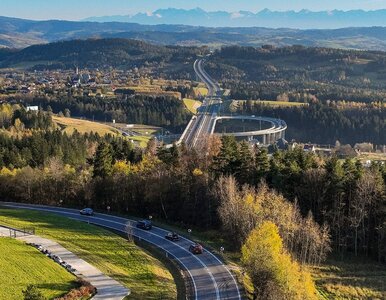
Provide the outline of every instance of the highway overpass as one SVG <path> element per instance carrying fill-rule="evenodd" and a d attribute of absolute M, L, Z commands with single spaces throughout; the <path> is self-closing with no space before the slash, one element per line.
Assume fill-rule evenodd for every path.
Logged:
<path fill-rule="evenodd" d="M 254 140 L 256 139 L 264 145 L 272 144 L 276 141 L 281 138 L 285 139 L 285 132 L 287 128 L 286 122 L 280 119 L 258 116 L 247 116 L 243 115 L 237 116 L 227 116 L 218 116 L 214 119 L 213 126 L 211 130 L 211 134 L 214 134 L 215 129 L 217 121 L 225 119 L 232 120 L 247 120 L 259 122 L 269 123 L 271 127 L 264 129 L 260 130 L 246 131 L 241 132 L 219 133 L 217 134 L 225 135 L 229 135 L 237 137 L 248 137 L 249 140 Z"/>
<path fill-rule="evenodd" d="M 224 119 L 253 120 L 270 123 L 272 127 L 262 130 L 243 132 L 225 133 L 225 135 L 232 135 L 238 137 L 248 137 L 249 140 L 257 139 L 264 145 L 272 144 L 280 138 L 285 138 L 285 132 L 287 128 L 287 124 L 283 120 L 265 117 L 245 116 L 231 116 L 219 115 L 220 107 L 221 109 L 222 100 L 220 95 L 221 89 L 217 83 L 207 74 L 203 67 L 205 59 L 197 59 L 194 63 L 193 68 L 198 78 L 208 86 L 208 95 L 204 100 L 202 105 L 198 110 L 197 115 L 193 116 L 177 143 L 178 144 L 184 143 L 189 148 L 201 149 L 204 146 L 209 136 L 215 134 L 216 121 Z"/>

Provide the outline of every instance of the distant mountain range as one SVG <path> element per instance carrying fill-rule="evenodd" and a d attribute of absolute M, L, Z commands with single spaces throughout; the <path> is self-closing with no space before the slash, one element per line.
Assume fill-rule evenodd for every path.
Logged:
<path fill-rule="evenodd" d="M 315 29 L 305 30 L 284 28 L 274 29 L 259 27 L 211 27 L 180 25 L 142 25 L 134 23 L 117 22 L 65 21 L 54 20 L 42 21 L 36 21 L 4 17 L 0 17 L 0 47 L 15 48 L 23 48 L 33 45 L 65 40 L 93 38 L 120 38 L 141 40 L 155 44 L 166 45 L 200 46 L 205 45 L 212 47 L 218 47 L 226 45 L 259 46 L 266 44 L 278 46 L 296 45 L 369 50 L 379 50 L 386 51 L 386 27 L 355 27 L 339 29 Z"/>
<path fill-rule="evenodd" d="M 370 11 L 358 10 L 343 11 L 339 10 L 312 12 L 308 10 L 294 11 L 273 11 L 266 9 L 256 13 L 245 11 L 232 12 L 220 11 L 208 12 L 198 8 L 189 10 L 171 8 L 167 9 L 160 9 L 150 13 L 140 13 L 133 15 L 108 16 L 87 18 L 85 21 L 107 22 L 126 22 L 143 24 L 148 25 L 171 24 L 178 24 L 195 26 L 218 27 L 257 27 L 280 28 L 309 29 L 332 29 L 348 27 L 357 27 L 386 26 L 386 9 Z"/>

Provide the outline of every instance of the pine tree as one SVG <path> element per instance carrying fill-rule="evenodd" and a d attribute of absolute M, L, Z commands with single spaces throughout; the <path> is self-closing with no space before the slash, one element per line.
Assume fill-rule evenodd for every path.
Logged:
<path fill-rule="evenodd" d="M 219 175 L 223 174 L 226 175 L 231 175 L 236 173 L 239 168 L 240 164 L 238 148 L 238 145 L 235 138 L 231 136 L 223 136 L 221 139 L 222 144 L 221 145 L 219 154 L 214 158 L 213 168 L 217 173 Z"/>
<path fill-rule="evenodd" d="M 268 155 L 268 152 L 266 148 L 259 148 L 255 156 L 255 162 L 256 178 L 256 182 L 260 182 L 262 178 L 266 178 L 267 175 L 270 169 L 270 163 Z"/>
<path fill-rule="evenodd" d="M 99 144 L 95 154 L 94 163 L 94 169 L 93 176 L 96 177 L 100 177 L 104 178 L 112 174 L 112 169 L 113 159 L 111 145 L 106 143 L 107 142 L 103 142 Z"/>
<path fill-rule="evenodd" d="M 239 158 L 239 167 L 236 176 L 238 180 L 241 184 L 252 184 L 253 182 L 254 168 L 254 161 L 252 153 L 249 144 L 244 141 L 240 143 Z"/>

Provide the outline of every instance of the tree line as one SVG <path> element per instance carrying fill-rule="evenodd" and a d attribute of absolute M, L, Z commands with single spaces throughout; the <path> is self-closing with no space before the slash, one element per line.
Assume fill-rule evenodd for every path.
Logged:
<path fill-rule="evenodd" d="M 159 97 L 141 96 L 137 95 L 126 98 L 121 98 L 105 99 L 94 97 L 83 96 L 79 97 L 68 95 L 69 96 L 51 97 L 36 97 L 17 99 L 9 99 L 10 102 L 14 101 L 21 102 L 25 105 L 31 105 L 38 106 L 43 110 L 52 112 L 57 114 L 67 111 L 74 117 L 81 117 L 93 120 L 105 122 L 112 122 L 114 119 L 117 123 L 144 124 L 165 127 L 171 130 L 179 131 L 187 124 L 191 116 L 191 114 L 180 100 L 172 97 Z"/>
<path fill-rule="evenodd" d="M 243 100 L 253 99 L 276 100 L 281 93 L 288 93 L 291 101 L 307 102 L 307 98 L 303 97 L 304 94 L 309 94 L 324 102 L 328 100 L 335 101 L 343 100 L 370 103 L 376 101 L 384 101 L 386 94 L 385 76 L 386 66 L 386 60 L 385 53 L 372 51 L 361 51 L 325 48 L 318 48 L 298 46 L 276 47 L 269 46 L 255 47 L 230 46 L 217 50 L 206 65 L 206 71 L 223 84 L 223 87 L 231 90 L 231 98 Z"/>
<path fill-rule="evenodd" d="M 250 114 L 274 117 L 284 119 L 288 126 L 286 138 L 302 142 L 309 142 L 323 144 L 334 144 L 338 139 L 341 143 L 354 145 L 355 143 L 368 142 L 378 145 L 382 145 L 386 144 L 386 121 L 386 110 L 381 107 L 373 106 L 339 108 L 333 103 L 327 104 L 315 103 L 311 103 L 307 106 L 286 107 L 284 106 L 278 107 L 263 105 L 258 102 L 247 101 L 237 108 L 236 112 L 240 114 Z"/>

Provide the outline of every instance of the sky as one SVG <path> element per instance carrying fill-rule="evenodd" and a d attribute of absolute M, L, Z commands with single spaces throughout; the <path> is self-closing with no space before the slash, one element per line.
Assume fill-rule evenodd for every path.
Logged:
<path fill-rule="evenodd" d="M 308 9 L 313 11 L 330 10 L 337 9 L 342 10 L 361 9 L 365 10 L 386 9 L 386 0 L 0 0 L 0 15 L 14 17 L 38 20 L 56 19 L 77 20 L 93 16 L 123 15 L 134 14 L 140 12 L 152 12 L 160 8 L 170 8 L 168 7 L 189 9 L 199 7 L 208 11 L 216 11 L 221 10 L 233 12 L 241 10 L 256 12 L 266 8 L 279 11 Z"/>

